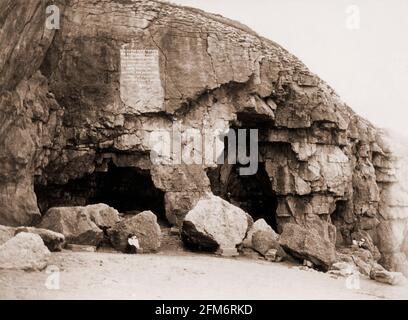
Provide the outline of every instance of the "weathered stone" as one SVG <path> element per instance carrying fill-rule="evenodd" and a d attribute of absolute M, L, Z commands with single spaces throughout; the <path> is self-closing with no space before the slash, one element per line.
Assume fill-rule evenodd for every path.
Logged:
<path fill-rule="evenodd" d="M 372 269 L 370 274 L 370 278 L 378 282 L 379 282 L 391 285 L 401 285 L 405 283 L 406 283 L 406 278 L 401 274 L 403 273 L 395 272 L 390 272 L 386 270 L 382 267 L 378 265 Z"/>
<path fill-rule="evenodd" d="M 275 237 L 276 239 L 274 240 L 277 240 L 279 236 L 273 231 L 272 227 L 268 225 L 264 219 L 257 219 L 259 220 L 255 221 L 248 231 L 246 236 L 242 244 L 244 246 L 242 247 L 252 248 L 252 238 L 255 232 L 260 231 L 268 231 L 276 235 Z"/>
<path fill-rule="evenodd" d="M 92 245 L 97 246 L 103 239 L 103 232 L 91 219 L 84 208 L 87 207 L 56 207 L 48 210 L 38 227 L 40 228 L 47 229 L 63 234 L 68 244 L 73 244 Z"/>
<path fill-rule="evenodd" d="M 4 226 L 0 225 L 0 245 L 4 244 L 6 242 L 12 238 L 13 237 L 14 237 L 15 232 L 15 228 L 11 227 Z"/>
<path fill-rule="evenodd" d="M 182 231 L 183 241 L 192 246 L 201 249 L 206 249 L 211 251 L 229 249 L 234 249 L 244 240 L 248 227 L 248 223 L 247 214 L 239 208 L 234 206 L 222 199 L 213 195 L 209 195 L 197 202 L 197 204 L 186 216 L 183 224 Z"/>
<path fill-rule="evenodd" d="M 150 211 L 145 211 L 134 216 L 118 223 L 112 228 L 107 231 L 112 244 L 117 250 L 124 252 L 135 252 L 135 248 L 134 245 L 129 243 L 129 239 L 136 237 L 140 246 L 144 253 L 155 252 L 159 250 L 161 243 L 161 230 L 158 224 L 156 215 Z"/>
<path fill-rule="evenodd" d="M 327 240 L 321 237 L 312 230 L 307 229 L 298 225 L 289 223 L 285 225 L 279 241 L 284 250 L 299 259 L 306 259 L 327 271 L 331 265 L 335 260 L 335 249 L 333 244 Z"/>
<path fill-rule="evenodd" d="M 47 260 L 50 254 L 50 252 L 44 244 L 40 236 L 35 234 L 22 232 L 17 235 L 0 246 L 0 269 L 11 269 L 34 270 L 43 270 L 47 265 Z"/>
<path fill-rule="evenodd" d="M 279 238 L 276 233 L 270 230 L 266 231 L 262 230 L 258 230 L 253 234 L 252 239 L 252 245 L 253 249 L 265 256 L 268 251 L 272 249 L 277 249 L 275 250 L 281 249 L 278 251 L 282 251 L 279 244 Z"/>
<path fill-rule="evenodd" d="M 65 241 L 65 238 L 63 234 L 55 232 L 50 230 L 30 227 L 20 227 L 15 229 L 15 235 L 16 235 L 22 232 L 29 233 L 31 233 L 39 235 L 42 239 L 44 243 L 51 252 L 57 251 L 61 251 Z"/>
<path fill-rule="evenodd" d="M 93 205 L 85 206 L 84 211 L 97 226 L 102 229 L 106 229 L 110 228 L 120 221 L 119 212 L 113 208 L 105 204 L 97 204 Z"/>

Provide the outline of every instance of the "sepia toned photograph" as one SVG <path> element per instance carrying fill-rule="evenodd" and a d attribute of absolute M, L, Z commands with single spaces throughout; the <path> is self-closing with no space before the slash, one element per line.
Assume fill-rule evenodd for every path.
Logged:
<path fill-rule="evenodd" d="M 408 1 L 400 0 L 161 0 L 0 0 L 0 300 L 132 300 L 155 301 L 151 316 L 184 318 L 223 315 L 248 317 L 257 313 L 257 300 L 408 300 L 408 40 Z M 195 308 L 182 301 L 196 301 Z"/>

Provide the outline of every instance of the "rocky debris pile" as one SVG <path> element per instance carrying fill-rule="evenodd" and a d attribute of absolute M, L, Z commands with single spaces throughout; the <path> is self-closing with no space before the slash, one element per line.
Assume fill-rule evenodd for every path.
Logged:
<path fill-rule="evenodd" d="M 112 228 L 108 230 L 108 235 L 113 247 L 120 251 L 128 253 L 147 253 L 156 252 L 159 250 L 161 243 L 161 230 L 159 225 L 157 222 L 157 217 L 152 211 L 145 211 L 123 220 L 115 224 Z"/>
<path fill-rule="evenodd" d="M 67 243 L 72 244 L 87 245 L 98 246 L 104 239 L 104 231 L 114 226 L 120 220 L 118 211 L 104 204 L 97 204 L 83 207 L 60 207 L 50 208 L 43 217 L 39 227 L 57 232 L 64 235 Z"/>
<path fill-rule="evenodd" d="M 31 233 L 21 232 L 0 246 L 0 269 L 20 269 L 29 271 L 34 270 L 43 270 L 47 265 L 47 260 L 50 254 L 50 252 L 39 235 Z"/>
<path fill-rule="evenodd" d="M 361 243 L 347 248 L 338 248 L 336 255 L 336 262 L 331 265 L 329 273 L 337 276 L 348 277 L 354 275 L 360 275 L 378 282 L 394 285 L 406 284 L 406 280 L 402 273 L 389 271 L 379 264 L 378 261 L 380 257 L 376 254 L 377 250 L 370 251 L 366 241 L 362 241 L 366 248 L 360 247 Z"/>
<path fill-rule="evenodd" d="M 182 240 L 190 247 L 201 250 L 217 252 L 222 255 L 238 255 L 237 246 L 241 244 L 246 235 L 251 218 L 241 209 L 220 198 L 213 195 L 207 195 L 198 201 L 196 205 L 185 217 L 182 228 Z"/>
<path fill-rule="evenodd" d="M 160 247 L 161 231 L 157 221 L 156 215 L 150 211 L 141 212 L 135 215 L 127 215 L 122 217 L 118 211 L 104 204 L 98 204 L 82 207 L 60 207 L 50 208 L 44 216 L 39 226 L 60 233 L 64 236 L 68 246 L 74 246 L 75 250 L 80 251 L 80 248 L 98 247 L 104 244 L 112 245 L 117 250 L 128 253 L 140 253 L 157 252 Z M 50 232 L 40 231 L 44 229 L 33 229 L 33 232 L 38 233 L 40 232 L 51 236 Z"/>

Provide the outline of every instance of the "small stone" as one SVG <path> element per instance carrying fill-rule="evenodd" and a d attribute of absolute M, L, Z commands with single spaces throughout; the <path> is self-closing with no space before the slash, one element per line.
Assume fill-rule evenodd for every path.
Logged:
<path fill-rule="evenodd" d="M 265 258 L 267 261 L 274 262 L 281 262 L 283 257 L 279 256 L 278 251 L 277 249 L 271 249 L 265 254 Z"/>
<path fill-rule="evenodd" d="M 177 227 L 173 226 L 170 230 L 170 234 L 173 235 L 180 235 L 180 231 L 179 227 Z"/>
<path fill-rule="evenodd" d="M 313 268 L 314 266 L 314 265 L 311 261 L 307 260 L 304 260 L 303 262 L 303 266 L 310 268 Z"/>
<path fill-rule="evenodd" d="M 217 251 L 217 255 L 218 254 L 224 257 L 234 257 L 239 256 L 239 254 L 236 248 L 221 248 Z"/>

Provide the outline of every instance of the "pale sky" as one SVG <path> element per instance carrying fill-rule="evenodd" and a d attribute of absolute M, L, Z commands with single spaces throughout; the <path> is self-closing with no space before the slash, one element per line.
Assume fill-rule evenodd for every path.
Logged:
<path fill-rule="evenodd" d="M 240 21 L 260 34 L 280 44 L 303 61 L 309 68 L 332 86 L 344 100 L 358 113 L 380 127 L 391 128 L 407 136 L 408 135 L 408 1 L 404 0 L 237 0 L 172 0 L 173 3 L 195 7 Z M 357 13 L 360 17 L 359 29 L 354 29 L 358 24 Z"/>

